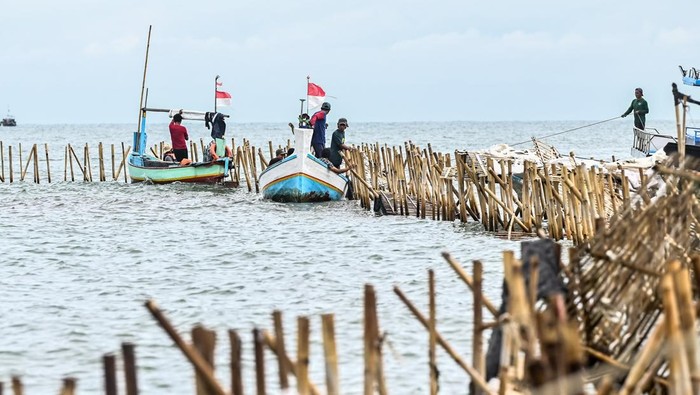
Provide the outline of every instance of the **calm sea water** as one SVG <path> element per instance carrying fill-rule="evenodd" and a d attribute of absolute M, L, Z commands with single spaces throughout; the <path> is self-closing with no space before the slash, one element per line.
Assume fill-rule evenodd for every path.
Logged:
<path fill-rule="evenodd" d="M 244 341 L 244 366 L 248 393 L 253 391 L 252 328 L 272 329 L 272 310 L 282 310 L 290 353 L 294 355 L 296 316 L 310 316 L 312 337 L 311 378 L 319 387 L 324 383 L 320 314 L 335 313 L 342 393 L 362 393 L 362 301 L 364 283 L 373 284 L 377 292 L 380 328 L 388 333 L 384 364 L 391 394 L 425 394 L 428 390 L 428 335 L 391 290 L 397 285 L 427 314 L 427 269 L 436 270 L 439 330 L 465 358 L 471 358 L 471 294 L 440 256 L 441 251 L 449 251 L 471 272 L 472 259 L 484 262 L 486 295 L 497 303 L 502 279 L 501 251 L 508 249 L 519 251 L 519 243 L 495 238 L 473 222 L 462 224 L 401 217 L 376 217 L 353 201 L 312 204 L 278 204 L 242 189 L 175 184 L 160 186 L 142 184 L 62 182 L 36 184 L 16 182 L 0 184 L 0 380 L 7 382 L 14 373 L 22 376 L 28 394 L 56 393 L 64 376 L 75 376 L 80 394 L 103 394 L 101 358 L 106 353 L 119 351 L 121 342 L 135 342 L 141 393 L 194 394 L 193 369 L 142 305 L 153 297 L 185 338 L 197 322 L 218 331 L 217 376 L 228 386 L 227 329 L 237 329 Z M 347 141 L 401 145 L 407 140 L 438 151 L 487 148 L 493 144 L 529 141 L 530 136 L 545 136 L 597 122 L 593 121 L 505 123 L 351 123 Z M 62 164 L 64 145 L 131 143 L 132 125 L 31 125 L 0 129 L 0 140 L 6 145 L 49 143 L 53 165 Z M 623 119 L 563 134 L 547 139 L 563 153 L 604 159 L 629 157 L 631 125 Z M 284 144 L 292 135 L 284 124 L 230 124 L 226 137 L 247 138 L 256 146 Z M 466 393 L 468 378 L 441 349 L 438 355 L 442 393 Z M 169 140 L 166 124 L 149 129 L 149 141 Z M 268 389 L 277 388 L 275 362 L 268 351 Z M 194 140 L 208 136 L 207 130 L 195 123 L 187 125 Z M 673 131 L 673 122 L 662 122 L 659 130 Z"/>

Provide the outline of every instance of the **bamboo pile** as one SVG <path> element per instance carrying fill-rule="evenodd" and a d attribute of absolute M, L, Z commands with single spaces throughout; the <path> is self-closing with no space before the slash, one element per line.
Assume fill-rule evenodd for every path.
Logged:
<path fill-rule="evenodd" d="M 590 167 L 576 163 L 575 158 L 544 165 L 530 161 L 517 165 L 512 159 L 498 159 L 480 154 L 456 151 L 453 156 L 432 151 L 431 147 L 422 150 L 411 142 L 406 142 L 404 148 L 362 144 L 346 161 L 358 165 L 357 171 L 353 171 L 353 184 L 365 208 L 373 207 L 368 200 L 375 198 L 375 210 L 384 213 L 467 223 L 470 219 L 481 223 L 486 231 L 519 232 L 533 235 L 540 228 L 556 240 L 568 239 L 579 245 L 586 242 L 595 234 L 594 223 L 599 217 L 609 221 L 631 197 L 628 177 L 622 168 L 615 175 L 599 166 Z M 553 154 L 544 150 L 541 144 L 536 144 L 538 155 L 549 159 Z"/>

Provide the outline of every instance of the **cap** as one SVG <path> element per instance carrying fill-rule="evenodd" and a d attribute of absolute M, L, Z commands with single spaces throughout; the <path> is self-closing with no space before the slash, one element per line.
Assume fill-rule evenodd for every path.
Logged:
<path fill-rule="evenodd" d="M 346 118 L 341 118 L 338 120 L 338 124 L 344 123 L 347 126 L 349 126 L 348 122 Z"/>
<path fill-rule="evenodd" d="M 639 91 L 639 93 L 643 95 L 643 92 L 642 88 L 637 88 L 634 90 L 636 91 L 634 92 Z"/>
<path fill-rule="evenodd" d="M 284 155 L 285 152 L 283 148 L 282 150 L 281 148 L 276 150 L 276 156 Z"/>
<path fill-rule="evenodd" d="M 162 149 L 163 149 L 163 153 L 166 153 L 172 150 L 172 148 L 170 144 L 166 143 L 164 143 Z"/>

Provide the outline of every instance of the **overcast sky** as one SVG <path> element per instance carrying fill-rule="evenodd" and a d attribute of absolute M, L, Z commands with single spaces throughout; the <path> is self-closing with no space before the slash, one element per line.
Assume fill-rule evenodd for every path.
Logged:
<path fill-rule="evenodd" d="M 522 120 L 602 120 L 621 114 L 630 104 L 635 86 L 642 87 L 651 109 L 648 119 L 674 119 L 670 83 L 682 81 L 678 66 L 700 68 L 700 25 L 696 17 L 698 0 L 585 1 L 383 0 L 327 1 L 254 0 L 250 1 L 51 0 L 2 0 L 0 32 L 0 114 L 5 115 L 8 106 L 20 123 L 58 123 L 137 122 L 148 27 L 153 25 L 146 85 L 149 89 L 148 106 L 211 111 L 213 104 L 213 81 L 217 73 L 233 98 L 231 106 L 224 109 L 236 122 L 294 120 L 306 91 L 306 76 L 324 88 L 333 106 L 332 114 L 357 121 Z M 699 97 L 690 86 L 682 89 Z"/>

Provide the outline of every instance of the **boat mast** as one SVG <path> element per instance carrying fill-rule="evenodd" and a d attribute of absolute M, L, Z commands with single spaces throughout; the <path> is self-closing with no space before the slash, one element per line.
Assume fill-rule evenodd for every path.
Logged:
<path fill-rule="evenodd" d="M 217 110 L 217 99 L 218 83 L 218 79 L 221 77 L 218 75 L 216 75 L 215 79 L 214 100 L 214 111 L 216 114 Z"/>
<path fill-rule="evenodd" d="M 146 53 L 145 57 L 144 68 L 142 83 L 140 99 L 139 106 L 139 119 L 137 133 L 137 141 L 140 145 L 141 135 L 141 122 L 142 116 L 145 116 L 145 112 L 143 110 L 143 103 L 145 84 L 147 67 L 150 44 L 151 33 L 152 25 L 149 25 L 149 29 L 148 33 Z"/>
<path fill-rule="evenodd" d="M 307 87 L 306 85 L 307 95 L 306 101 L 307 105 L 306 112 L 308 115 L 309 110 L 308 106 L 309 102 L 309 97 L 308 93 L 310 78 L 311 77 L 307 75 Z M 302 105 L 303 107 L 303 104 Z"/>

